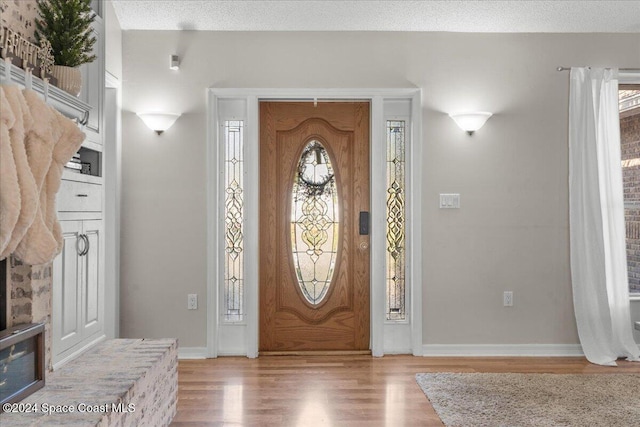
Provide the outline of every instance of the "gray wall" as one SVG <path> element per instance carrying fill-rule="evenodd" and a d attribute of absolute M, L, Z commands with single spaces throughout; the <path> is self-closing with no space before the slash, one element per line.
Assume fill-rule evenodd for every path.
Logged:
<path fill-rule="evenodd" d="M 111 1 L 105 1 L 103 6 L 104 10 L 103 14 L 105 23 L 105 69 L 120 81 L 122 78 L 122 31 Z"/>
<path fill-rule="evenodd" d="M 178 337 L 182 347 L 205 347 L 206 314 L 205 201 L 206 87 L 416 87 L 423 89 L 423 234 L 424 344 L 572 344 L 578 342 L 573 312 L 569 269 L 567 164 L 568 74 L 554 71 L 557 65 L 636 66 L 640 63 L 640 35 L 396 33 L 246 33 L 129 31 L 123 34 L 123 163 L 121 332 L 124 337 Z M 133 113 L 156 109 L 184 113 L 173 128 L 158 138 Z M 465 109 L 495 112 L 484 128 L 469 138 L 445 113 Z M 461 210 L 438 210 L 437 199 L 440 192 L 460 192 Z M 200 310 L 186 311 L 187 293 L 200 295 Z M 168 70 L 169 55 L 178 53 L 182 59 L 180 72 Z M 514 308 L 502 308 L 502 291 L 514 290 Z M 636 320 L 640 319 L 640 308 L 634 307 Z"/>

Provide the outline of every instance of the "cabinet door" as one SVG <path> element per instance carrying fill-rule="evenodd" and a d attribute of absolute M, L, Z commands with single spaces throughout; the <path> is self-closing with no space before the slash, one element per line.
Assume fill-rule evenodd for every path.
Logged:
<path fill-rule="evenodd" d="M 104 319 L 104 284 L 103 223 L 101 220 L 85 220 L 83 223 L 83 232 L 87 239 L 88 243 L 88 247 L 85 255 L 81 258 L 82 268 L 84 276 L 82 285 L 83 289 L 82 314 L 83 328 L 83 338 L 88 338 L 97 333 L 103 331 Z"/>
<path fill-rule="evenodd" d="M 99 16 L 101 17 L 103 14 L 103 10 L 102 12 L 103 6 L 102 1 L 100 0 L 91 0 L 91 7 L 94 12 Z"/>
<path fill-rule="evenodd" d="M 89 104 L 92 108 L 89 113 L 88 121 L 84 130 L 89 141 L 102 144 L 103 97 L 104 89 L 104 43 L 102 25 L 102 20 L 97 17 L 92 29 L 92 33 L 97 39 L 93 52 L 97 55 L 97 59 L 93 63 L 83 64 L 80 68 L 83 81 L 82 90 L 79 96 L 81 100 Z"/>
<path fill-rule="evenodd" d="M 55 259 L 53 265 L 52 298 L 52 319 L 53 349 L 54 363 L 57 362 L 57 356 L 82 341 L 82 330 L 81 311 L 82 291 L 81 287 L 82 275 L 79 253 L 81 249 L 81 240 L 79 236 L 82 232 L 82 221 L 60 221 L 63 233 L 64 247 L 62 251 Z"/>

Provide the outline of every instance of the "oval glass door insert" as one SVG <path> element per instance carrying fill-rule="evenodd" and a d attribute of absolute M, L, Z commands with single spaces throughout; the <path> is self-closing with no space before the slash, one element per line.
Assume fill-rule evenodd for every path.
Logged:
<path fill-rule="evenodd" d="M 339 225 L 339 204 L 333 168 L 325 147 L 318 140 L 311 140 L 305 146 L 298 162 L 298 166 L 293 178 L 291 214 L 291 231 L 293 259 L 298 284 L 306 300 L 314 306 L 322 302 L 331 286 L 337 256 Z"/>

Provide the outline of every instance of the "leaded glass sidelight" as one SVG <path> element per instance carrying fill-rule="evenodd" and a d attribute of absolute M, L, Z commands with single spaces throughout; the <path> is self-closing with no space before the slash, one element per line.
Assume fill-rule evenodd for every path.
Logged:
<path fill-rule="evenodd" d="M 243 321 L 244 311 L 243 287 L 244 283 L 243 272 L 243 185 L 243 121 L 237 120 L 224 121 L 223 131 L 224 135 L 224 239 L 225 243 L 224 266 L 224 301 L 223 314 L 225 322 L 238 322 Z"/>
<path fill-rule="evenodd" d="M 338 198 L 333 167 L 325 147 L 318 140 L 311 140 L 305 146 L 301 154 L 293 181 L 291 201 L 291 232 L 293 259 L 298 285 L 307 302 L 313 305 L 321 304 L 331 285 L 335 268 L 338 243 L 339 223 Z"/>
<path fill-rule="evenodd" d="M 406 220 L 405 211 L 405 121 L 389 120 L 387 124 L 387 196 L 386 205 L 387 209 L 386 246 L 387 251 L 386 262 L 386 320 L 406 320 L 405 256 L 405 224 Z"/>

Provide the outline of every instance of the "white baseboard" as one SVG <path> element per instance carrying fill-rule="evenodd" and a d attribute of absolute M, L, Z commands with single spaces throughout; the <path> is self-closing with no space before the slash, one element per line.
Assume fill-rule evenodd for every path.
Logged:
<path fill-rule="evenodd" d="M 578 357 L 585 356 L 579 344 L 517 344 L 513 345 L 461 344 L 454 344 L 450 345 L 442 344 L 425 344 L 422 349 L 422 355 L 425 357 L 436 357 L 438 356 L 457 357 L 501 356 L 524 357 L 528 356 L 547 357 Z M 207 358 L 207 347 L 183 347 L 179 349 L 179 359 L 187 360 L 190 359 L 203 359 Z M 226 354 L 219 354 L 219 356 L 236 355 L 245 355 L 238 353 L 230 353 Z M 388 352 L 384 354 L 396 354 L 393 352 Z M 408 355 L 412 351 L 406 351 Z M 398 352 L 402 354 L 406 352 Z"/>
<path fill-rule="evenodd" d="M 499 344 L 454 344 L 450 345 L 444 344 L 425 344 L 423 347 L 423 356 L 427 357 L 442 356 L 469 356 L 473 357 L 484 356 L 516 356 L 561 357 L 578 357 L 584 355 L 580 344 L 507 344 L 503 345 Z"/>
<path fill-rule="evenodd" d="M 239 349 L 235 351 L 234 350 L 220 351 L 217 352 L 218 357 L 247 357 L 247 351 L 243 349 Z"/>
<path fill-rule="evenodd" d="M 207 358 L 207 347 L 178 347 L 178 358 L 183 360 L 192 359 L 203 359 Z"/>

